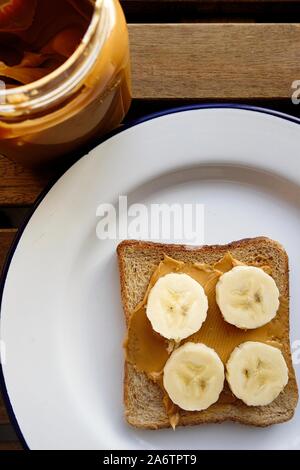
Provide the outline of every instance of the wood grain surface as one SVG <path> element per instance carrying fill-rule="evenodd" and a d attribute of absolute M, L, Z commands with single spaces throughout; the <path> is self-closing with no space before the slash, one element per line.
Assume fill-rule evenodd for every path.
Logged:
<path fill-rule="evenodd" d="M 0 391 L 0 425 L 7 424 L 9 423 L 9 418 L 7 414 L 7 413 L 3 400 L 1 393 Z"/>
<path fill-rule="evenodd" d="M 238 24 L 157 24 L 150 25 L 134 24 L 130 26 L 130 36 L 133 76 L 133 89 L 135 97 L 152 99 L 163 98 L 193 98 L 210 100 L 220 98 L 229 100 L 239 98 L 263 99 L 290 98 L 292 82 L 300 76 L 300 24 Z"/>
<path fill-rule="evenodd" d="M 5 158 L 0 156 L 0 205 L 4 206 L 9 205 L 25 205 L 33 203 L 38 195 L 53 175 L 52 171 L 42 173 L 38 173 L 32 170 L 26 169 L 20 165 L 18 165 Z"/>
<path fill-rule="evenodd" d="M 5 261 L 6 257 L 16 233 L 16 230 L 10 230 L 12 229 L 5 230 L 1 229 L 0 232 L 0 272 L 2 271 L 3 265 Z M 16 440 L 7 441 L 3 441 L 2 442 L 0 438 L 0 451 L 8 450 L 22 450 L 23 448 L 21 444 Z M 1 427 L 9 424 L 9 418 L 6 411 L 0 391 L 0 431 Z"/>
<path fill-rule="evenodd" d="M 5 230 L 1 229 L 3 230 L 0 230 L 0 272 L 2 272 L 2 270 L 6 257 L 16 233 L 16 230 L 10 230 L 12 229 Z M 9 421 L 4 405 L 2 397 L 0 392 L 0 424 L 7 424 Z"/>
<path fill-rule="evenodd" d="M 8 442 L 0 442 L 0 451 L 16 451 L 23 450 L 23 448 L 21 444 L 19 442 L 15 441 L 10 441 Z M 0 460 L 1 462 L 1 457 Z"/>
<path fill-rule="evenodd" d="M 13 229 L 0 229 L 0 272 L 2 272 L 2 269 L 8 252 L 14 238 L 17 231 Z"/>
<path fill-rule="evenodd" d="M 1 393 L 0 391 L 0 425 L 7 424 L 9 423 L 9 418 L 7 414 L 7 413 L 3 400 Z"/>

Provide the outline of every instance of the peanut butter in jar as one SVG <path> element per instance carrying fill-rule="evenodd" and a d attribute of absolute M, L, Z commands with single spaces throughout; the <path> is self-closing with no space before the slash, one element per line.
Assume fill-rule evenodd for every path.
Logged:
<path fill-rule="evenodd" d="M 117 126 L 121 122 L 129 108 L 131 100 L 128 34 L 125 19 L 118 0 L 0 0 L 0 154 L 25 165 L 42 165 L 61 158 Z"/>

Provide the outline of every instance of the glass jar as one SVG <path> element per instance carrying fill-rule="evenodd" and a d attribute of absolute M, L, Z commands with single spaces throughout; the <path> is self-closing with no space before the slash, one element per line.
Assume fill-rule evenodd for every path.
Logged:
<path fill-rule="evenodd" d="M 70 153 L 92 139 L 109 131 L 120 123 L 128 110 L 131 101 L 128 35 L 125 19 L 118 0 L 96 0 L 91 21 L 87 30 L 75 52 L 61 65 L 45 77 L 26 85 L 0 90 L 0 154 L 25 165 L 42 165 Z"/>

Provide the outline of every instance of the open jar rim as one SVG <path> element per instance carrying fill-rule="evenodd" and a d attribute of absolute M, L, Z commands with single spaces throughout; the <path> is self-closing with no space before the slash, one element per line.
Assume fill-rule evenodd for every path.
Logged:
<path fill-rule="evenodd" d="M 90 23 L 87 30 L 82 39 L 80 44 L 71 56 L 61 65 L 49 74 L 29 84 L 7 89 L 0 89 L 0 119 L 19 117 L 34 112 L 42 110 L 47 106 L 55 105 L 64 100 L 75 92 L 81 85 L 87 75 L 94 65 L 111 30 L 111 0 L 95 0 L 94 12 Z"/>

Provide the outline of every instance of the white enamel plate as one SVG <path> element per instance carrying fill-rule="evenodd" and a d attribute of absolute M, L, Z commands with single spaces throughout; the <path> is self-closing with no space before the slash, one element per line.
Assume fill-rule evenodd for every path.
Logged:
<path fill-rule="evenodd" d="M 23 231 L 4 276 L 1 309 L 1 335 L 3 380 L 17 424 L 30 449 L 243 449 L 300 448 L 300 407 L 291 422 L 262 429 L 230 423 L 157 431 L 137 430 L 124 423 L 122 402 L 123 360 L 122 342 L 125 332 L 115 251 L 117 241 L 102 241 L 96 236 L 97 208 L 102 203 L 116 204 L 120 195 L 128 195 L 130 204 L 143 202 L 149 208 L 151 203 L 198 203 L 204 206 L 204 243 L 224 243 L 242 238 L 263 235 L 281 241 L 290 256 L 291 300 L 291 340 L 298 383 L 300 376 L 300 299 L 299 293 L 300 271 L 299 235 L 300 231 L 300 126 L 295 119 L 258 110 L 222 106 L 197 109 L 185 109 L 148 119 L 111 137 L 81 159 L 64 174 L 41 201 Z"/>

